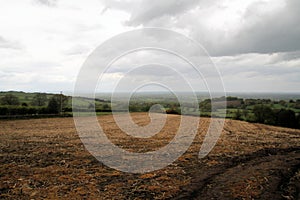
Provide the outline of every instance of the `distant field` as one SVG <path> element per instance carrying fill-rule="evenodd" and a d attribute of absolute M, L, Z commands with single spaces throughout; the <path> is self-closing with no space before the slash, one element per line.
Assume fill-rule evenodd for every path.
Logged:
<path fill-rule="evenodd" d="M 7 92 L 0 92 L 0 98 L 4 97 L 7 94 L 11 94 L 17 97 L 18 97 L 20 104 L 25 103 L 30 106 L 32 101 L 34 97 L 37 93 L 31 93 L 14 91 L 11 91 Z M 104 104 L 108 102 L 106 102 L 94 101 L 94 100 L 82 97 L 78 98 L 77 97 L 77 101 L 78 105 L 85 105 L 95 103 L 95 108 L 97 109 L 101 109 L 103 105 Z M 69 97 L 66 103 L 65 107 L 67 108 L 71 108 L 72 106 L 72 100 L 71 96 L 67 96 Z M 46 106 L 53 95 L 58 95 L 56 94 L 50 93 L 46 93 L 47 99 Z"/>
<path fill-rule="evenodd" d="M 27 103 L 29 106 L 33 98 L 36 94 L 37 93 L 31 93 L 19 92 L 15 91 L 11 91 L 9 92 L 0 92 L 0 98 L 6 95 L 7 94 L 11 94 L 17 97 L 18 97 L 18 98 L 21 103 Z M 55 94 L 47 94 L 47 98 L 49 99 Z"/>
<path fill-rule="evenodd" d="M 130 99 L 129 105 L 127 104 L 126 93 L 115 94 L 116 100 L 111 102 L 109 94 L 96 94 L 96 98 L 82 97 L 74 97 L 55 94 L 47 94 L 47 99 L 42 101 L 45 102 L 39 106 L 32 101 L 38 93 L 12 92 L 0 92 L 0 99 L 6 95 L 11 94 L 18 98 L 19 104 L 8 103 L 7 99 L 0 103 L 0 118 L 14 118 L 21 116 L 29 117 L 33 116 L 37 118 L 43 114 L 54 114 L 59 115 L 72 116 L 73 107 L 71 102 L 76 102 L 74 108 L 82 112 L 92 112 L 96 111 L 97 116 L 111 114 L 111 111 L 122 112 L 129 110 L 131 112 L 148 112 L 153 105 L 160 104 L 162 107 L 156 112 L 165 112 L 169 114 L 178 114 L 210 117 L 221 117 L 247 121 L 292 128 L 300 128 L 300 99 L 295 99 L 299 95 L 285 94 L 269 94 L 269 98 L 263 99 L 244 98 L 228 96 L 217 97 L 212 99 L 206 99 L 198 93 L 198 100 L 191 101 L 189 94 L 181 93 L 184 102 L 179 102 L 175 95 L 167 93 L 141 93 L 133 94 Z M 285 100 L 274 99 L 279 97 Z M 292 99 L 287 100 L 288 96 Z M 55 103 L 50 104 L 51 100 Z"/>
<path fill-rule="evenodd" d="M 174 163 L 166 168 L 145 174 L 132 174 L 120 172 L 109 168 L 100 163 L 85 149 L 76 132 L 72 118 L 53 118 L 51 119 L 37 119 L 0 121 L 0 199 L 7 199 L 113 199 L 229 199 L 282 199 L 283 196 L 290 199 L 297 199 L 299 193 L 300 167 L 300 130 L 276 127 L 231 120 L 227 120 L 221 137 L 211 153 L 203 159 L 199 160 L 197 156 L 206 130 L 210 122 L 210 118 L 201 118 L 199 131 L 192 145 L 187 152 Z M 159 134 L 147 139 L 135 139 L 118 129 L 111 115 L 106 115 L 98 118 L 108 137 L 114 144 L 133 152 L 141 152 L 154 150 L 167 144 L 173 137 L 180 121 L 180 115 L 168 115 L 166 125 Z M 148 113 L 132 113 L 133 120 L 140 125 L 145 125 L 149 122 Z"/>

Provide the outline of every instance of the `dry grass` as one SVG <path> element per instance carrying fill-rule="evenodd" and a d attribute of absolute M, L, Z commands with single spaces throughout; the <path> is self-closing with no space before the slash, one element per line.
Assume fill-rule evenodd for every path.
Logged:
<path fill-rule="evenodd" d="M 38 199 L 42 198 L 53 199 L 83 199 L 164 199 L 178 196 L 184 188 L 189 185 L 196 174 L 204 173 L 201 169 L 213 167 L 224 163 L 226 159 L 252 153 L 264 148 L 286 148 L 300 146 L 300 130 L 281 128 L 258 124 L 250 124 L 246 122 L 227 120 L 222 135 L 217 144 L 209 156 L 199 161 L 197 157 L 200 147 L 210 121 L 208 118 L 201 118 L 199 132 L 196 136 L 193 144 L 186 153 L 175 162 L 166 168 L 146 174 L 132 174 L 120 172 L 107 167 L 100 163 L 86 151 L 76 132 L 72 118 L 54 118 L 50 119 L 40 119 L 5 121 L 0 121 L 0 156 L 1 162 L 0 169 L 0 198 L 22 199 Z M 135 139 L 123 133 L 116 125 L 112 116 L 99 116 L 99 121 L 108 137 L 113 143 L 129 151 L 142 152 L 155 150 L 165 145 L 175 136 L 180 120 L 180 116 L 168 115 L 166 125 L 160 133 L 148 139 Z M 262 188 L 267 184 L 268 174 L 254 172 L 250 174 L 238 175 L 236 182 L 232 182 L 227 190 L 233 198 L 259 197 L 262 193 Z M 149 124 L 149 119 L 145 113 L 137 113 L 132 115 L 135 122 L 141 125 Z"/>

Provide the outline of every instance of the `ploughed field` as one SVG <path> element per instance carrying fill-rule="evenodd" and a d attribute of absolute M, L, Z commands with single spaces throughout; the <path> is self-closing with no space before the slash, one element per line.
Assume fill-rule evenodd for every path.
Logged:
<path fill-rule="evenodd" d="M 300 199 L 300 130 L 297 130 L 231 120 L 226 120 L 222 134 L 213 150 L 204 159 L 198 159 L 199 150 L 211 119 L 201 117 L 199 129 L 193 143 L 185 154 L 172 164 L 160 170 L 143 174 L 136 174 L 121 172 L 107 167 L 94 158 L 84 147 L 76 132 L 73 118 L 52 118 L 47 119 L 14 120 L 0 121 L 0 199 L 39 199 L 43 198 L 52 199 L 187 199 Z M 180 115 L 168 115 L 164 128 L 157 134 L 149 138 L 134 138 L 122 132 L 115 123 L 111 115 L 98 117 L 99 122 L 110 140 L 116 145 L 129 151 L 136 152 L 154 151 L 166 145 L 175 135 L 180 123 Z M 135 113 L 131 115 L 136 123 L 143 126 L 148 124 L 150 120 L 147 113 Z"/>

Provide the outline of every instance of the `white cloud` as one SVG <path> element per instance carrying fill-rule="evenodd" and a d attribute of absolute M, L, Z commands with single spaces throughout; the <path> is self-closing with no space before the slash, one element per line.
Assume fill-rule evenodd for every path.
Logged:
<path fill-rule="evenodd" d="M 246 1 L 234 0 L 198 1 L 194 0 L 188 1 L 181 0 L 175 1 L 168 0 L 162 1 L 140 0 L 92 0 L 85 2 L 78 0 L 13 0 L 1 2 L 0 11 L 0 90 L 53 91 L 72 90 L 78 71 L 89 54 L 104 41 L 115 35 L 138 27 L 151 26 L 167 28 L 184 33 L 202 44 L 213 57 L 222 73 L 227 90 L 232 91 L 246 90 L 277 91 L 294 91 L 299 92 L 300 62 L 300 30 L 299 26 L 300 14 L 300 4 L 298 0 L 250 0 Z M 128 57 L 118 66 L 111 73 L 110 77 L 105 78 L 106 89 L 112 86 L 110 81 L 122 77 L 122 73 L 128 64 L 132 63 L 155 62 L 158 57 L 154 54 L 146 54 L 132 58 Z M 161 42 L 171 47 L 177 45 L 174 41 L 170 41 L 161 35 Z M 168 65 L 180 67 L 179 62 L 170 58 Z M 123 46 L 139 41 L 124 41 Z M 188 68 L 183 68 L 182 73 L 190 74 Z M 183 49 L 192 55 L 194 49 Z M 156 74 L 165 77 L 163 73 Z"/>
<path fill-rule="evenodd" d="M 101 42 L 122 31 L 127 30 L 123 26 L 121 21 L 129 15 L 113 11 L 107 12 L 106 15 L 101 15 L 101 9 L 105 7 L 96 0 L 89 1 L 89 3 L 82 4 L 82 1 L 77 1 L 65 0 L 61 1 L 49 0 L 28 0 L 20 1 L 14 0 L 6 2 L 2 2 L 0 9 L 1 16 L 0 21 L 0 31 L 1 35 L 0 40 L 0 72 L 9 78 L 0 77 L 0 90 L 18 90 L 22 89 L 32 91 L 36 90 L 41 91 L 49 91 L 72 90 L 78 70 L 90 52 L 98 46 Z"/>
<path fill-rule="evenodd" d="M 260 54 L 243 54 L 235 56 L 214 57 L 215 62 L 220 68 L 226 88 L 230 91 L 255 91 L 266 92 L 264 91 L 275 92 L 281 91 L 288 92 L 295 92 L 299 91 L 300 84 L 299 80 L 300 74 L 300 57 L 294 57 L 300 53 L 298 52 L 293 52 L 289 53 Z"/>

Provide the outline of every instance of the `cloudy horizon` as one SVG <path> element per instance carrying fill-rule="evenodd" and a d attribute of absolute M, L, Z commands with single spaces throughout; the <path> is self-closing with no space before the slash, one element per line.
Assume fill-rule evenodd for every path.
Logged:
<path fill-rule="evenodd" d="M 294 0 L 254 0 L 242 1 L 234 0 L 196 1 L 172 0 L 160 1 L 140 0 L 136 1 L 130 0 L 92 0 L 87 2 L 64 0 L 23 0 L 1 1 L 0 34 L 0 91 L 16 90 L 20 91 L 49 92 L 72 91 L 80 68 L 89 55 L 102 43 L 112 37 L 127 31 L 148 27 L 159 27 L 175 31 L 195 40 L 205 48 L 221 73 L 226 92 L 300 92 L 300 25 L 300 1 Z M 113 79 L 121 77 L 130 56 L 129 58 L 119 61 L 118 66 L 110 71 L 102 92 L 111 92 Z M 130 58 L 131 63 L 138 63 L 142 60 L 156 61 L 158 55 L 145 53 Z M 170 59 L 170 65 L 180 65 L 174 60 Z M 154 75 L 165 76 L 161 73 L 150 72 Z M 128 44 L 133 41 L 124 41 L 124 45 Z M 117 68 L 124 65 L 123 69 Z"/>

